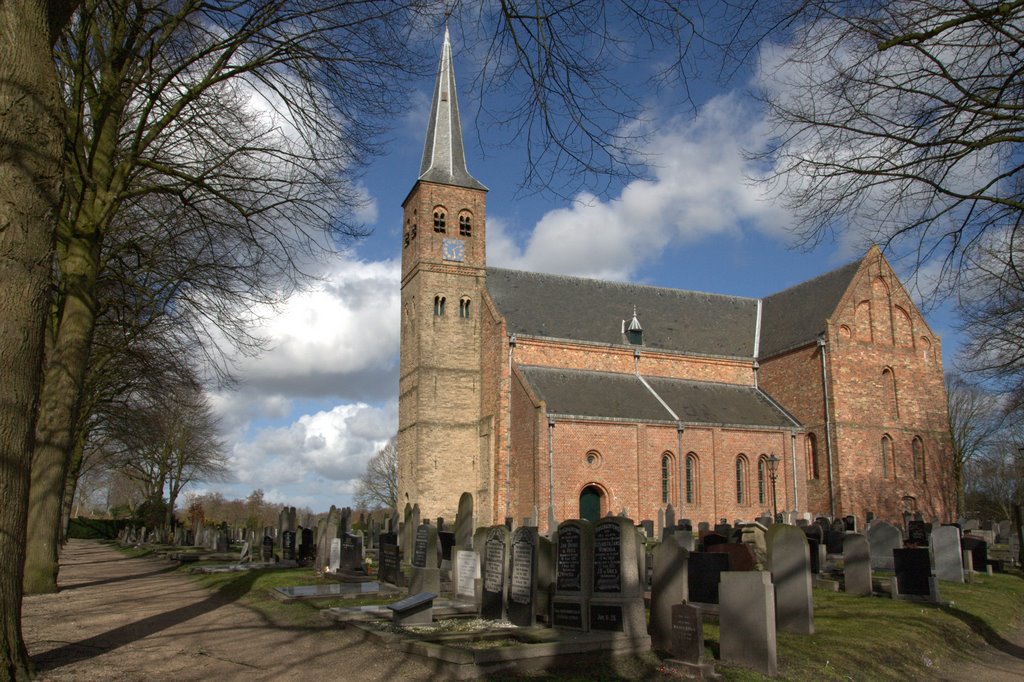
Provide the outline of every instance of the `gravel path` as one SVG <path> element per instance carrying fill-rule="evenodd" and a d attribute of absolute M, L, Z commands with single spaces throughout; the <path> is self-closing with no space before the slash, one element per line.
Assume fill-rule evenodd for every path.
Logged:
<path fill-rule="evenodd" d="M 93 541 L 71 540 L 63 553 L 59 594 L 26 596 L 23 608 L 23 629 L 28 648 L 42 680 L 147 680 L 151 679 L 196 680 L 332 679 L 349 680 L 428 680 L 436 677 L 429 666 L 387 650 L 355 629 L 340 629 L 335 626 L 281 626 L 270 622 L 261 614 L 197 586 L 185 576 L 174 573 L 172 563 L 156 558 L 128 558 L 109 547 Z"/>

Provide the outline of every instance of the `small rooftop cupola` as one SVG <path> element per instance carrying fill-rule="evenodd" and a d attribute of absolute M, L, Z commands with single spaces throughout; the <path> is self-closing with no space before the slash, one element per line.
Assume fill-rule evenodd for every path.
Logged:
<path fill-rule="evenodd" d="M 456 92 L 456 87 L 448 29 L 446 26 L 443 46 L 436 80 L 421 166 L 419 180 L 482 190 L 488 189 L 469 174 L 466 164 Z"/>
<path fill-rule="evenodd" d="M 635 345 L 643 345 L 643 330 L 637 316 L 636 306 L 634 304 L 633 315 L 631 320 L 626 328 L 626 335 L 629 343 Z"/>

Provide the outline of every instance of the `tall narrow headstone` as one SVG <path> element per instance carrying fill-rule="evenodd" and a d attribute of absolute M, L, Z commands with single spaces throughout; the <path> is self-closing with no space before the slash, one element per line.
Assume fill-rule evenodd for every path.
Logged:
<path fill-rule="evenodd" d="M 505 610 L 508 568 L 509 562 L 509 531 L 504 525 L 488 529 L 483 547 L 482 576 L 482 587 L 480 617 L 486 619 L 501 620 L 505 618 Z"/>
<path fill-rule="evenodd" d="M 565 520 L 558 526 L 555 551 L 555 595 L 552 608 L 552 625 L 557 628 L 585 631 L 589 629 L 589 601 L 592 585 L 593 553 L 593 528 L 588 520 Z"/>
<path fill-rule="evenodd" d="M 516 529 L 511 536 L 511 550 L 510 573 L 508 591 L 507 616 L 509 621 L 518 626 L 532 626 L 536 623 L 537 593 L 538 536 L 536 527 L 523 526 Z"/>
<path fill-rule="evenodd" d="M 871 596 L 873 592 L 870 553 L 868 542 L 866 537 L 858 533 L 845 533 L 843 540 L 844 582 L 847 593 L 859 596 Z"/>
<path fill-rule="evenodd" d="M 688 601 L 688 562 L 689 552 L 671 536 L 654 548 L 649 630 L 652 640 L 652 646 L 659 651 L 667 652 L 671 650 L 673 645 L 673 609 L 682 602 Z"/>
<path fill-rule="evenodd" d="M 720 628 L 720 649 L 722 661 L 748 667 L 769 676 L 775 676 L 777 672 L 776 619 L 775 609 L 776 597 L 771 579 L 765 571 L 723 572 L 720 589 L 721 597 L 719 614 Z"/>
<path fill-rule="evenodd" d="M 934 561 L 935 571 L 935 577 L 940 580 L 960 583 L 964 582 L 963 564 L 959 529 L 955 526 L 941 526 L 933 529 L 929 539 Z"/>
<path fill-rule="evenodd" d="M 431 592 L 435 594 L 440 594 L 440 572 L 438 566 L 438 537 L 436 528 L 428 523 L 424 523 L 417 527 L 413 542 L 410 583 L 410 596 L 422 592 Z"/>
<path fill-rule="evenodd" d="M 455 540 L 455 546 L 459 549 L 471 549 L 474 529 L 474 505 L 472 493 L 464 492 L 460 497 L 454 526 Z"/>
<path fill-rule="evenodd" d="M 814 634 L 810 547 L 807 538 L 800 528 L 786 525 L 775 525 L 768 531 L 768 558 L 772 581 L 774 585 L 776 625 L 779 631 L 806 634 Z"/>
<path fill-rule="evenodd" d="M 884 521 L 873 521 L 867 533 L 870 549 L 872 568 L 878 570 L 894 570 L 892 550 L 903 547 L 902 533 L 899 529 Z"/>

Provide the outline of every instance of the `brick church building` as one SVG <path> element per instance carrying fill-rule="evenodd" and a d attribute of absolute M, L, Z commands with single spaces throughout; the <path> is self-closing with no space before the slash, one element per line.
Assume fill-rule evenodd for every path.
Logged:
<path fill-rule="evenodd" d="M 950 443 L 940 343 L 879 250 L 873 246 L 862 259 L 765 298 L 747 298 L 487 267 L 485 186 L 468 172 L 464 155 L 450 44 L 445 34 L 419 177 L 403 203 L 399 448 L 399 505 L 419 503 L 423 517 L 453 517 L 461 492 L 473 493 L 477 525 L 532 518 L 545 532 L 552 520 L 623 513 L 635 519 L 653 518 L 669 503 L 680 517 L 694 520 L 749 519 L 771 510 L 894 518 L 906 510 L 949 521 L 953 510 Z"/>

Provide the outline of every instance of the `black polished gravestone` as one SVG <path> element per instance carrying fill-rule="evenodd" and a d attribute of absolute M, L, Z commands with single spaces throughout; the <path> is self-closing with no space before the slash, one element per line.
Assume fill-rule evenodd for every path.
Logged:
<path fill-rule="evenodd" d="M 731 557 L 726 553 L 693 552 L 689 554 L 688 581 L 688 587 L 689 601 L 708 604 L 719 604 L 719 585 L 721 573 L 731 570 Z"/>
<path fill-rule="evenodd" d="M 582 570 L 581 539 L 582 531 L 575 527 L 567 527 L 559 530 L 556 561 L 557 567 L 556 590 L 561 591 L 579 592 L 582 588 Z"/>
<path fill-rule="evenodd" d="M 379 551 L 379 576 L 381 580 L 400 587 L 404 586 L 403 583 L 403 578 L 400 567 L 400 555 L 399 548 L 396 544 L 388 543 L 386 544 L 381 544 Z"/>
<path fill-rule="evenodd" d="M 504 616 L 505 583 L 509 532 L 505 526 L 495 526 L 488 531 L 483 551 L 482 582 L 482 588 L 480 614 L 481 618 L 486 619 L 501 620 Z"/>
<path fill-rule="evenodd" d="M 826 533 L 826 546 L 828 554 L 842 554 L 845 532 L 831 530 Z"/>
<path fill-rule="evenodd" d="M 301 538 L 298 549 L 298 560 L 305 561 L 311 559 L 315 555 L 314 536 L 312 528 L 303 528 L 301 534 Z"/>
<path fill-rule="evenodd" d="M 929 543 L 928 539 L 929 533 L 928 528 L 926 523 L 922 521 L 913 520 L 908 523 L 908 544 L 920 547 L 927 547 Z"/>
<path fill-rule="evenodd" d="M 282 547 L 282 556 L 283 560 L 293 560 L 296 558 L 295 553 L 295 545 L 296 533 L 293 531 L 289 530 L 283 532 Z"/>
<path fill-rule="evenodd" d="M 364 570 L 364 559 L 363 540 L 362 535 L 358 534 L 345 533 L 342 539 L 340 562 L 340 569 L 345 570 Z"/>
<path fill-rule="evenodd" d="M 670 653 L 673 658 L 686 663 L 697 665 L 703 663 L 704 649 L 703 624 L 702 612 L 699 608 L 687 603 L 681 603 L 672 605 L 671 614 L 671 644 Z"/>
<path fill-rule="evenodd" d="M 720 544 L 724 544 L 728 542 L 728 537 L 716 531 L 707 533 L 703 536 L 702 541 L 703 547 L 705 551 L 711 547 Z"/>
<path fill-rule="evenodd" d="M 965 535 L 961 540 L 961 546 L 962 550 L 970 551 L 971 557 L 971 562 L 973 570 L 977 572 L 987 572 L 988 556 L 988 545 L 986 541 L 981 539 Z"/>
<path fill-rule="evenodd" d="M 614 525 L 608 524 L 599 527 L 594 533 L 594 579 L 593 590 L 594 594 L 607 593 L 619 593 L 621 589 L 621 574 L 620 545 L 621 541 L 620 528 Z"/>
<path fill-rule="evenodd" d="M 411 563 L 413 567 L 427 568 L 428 531 L 429 527 L 425 525 L 421 525 L 417 530 L 414 536 L 413 550 Z M 435 568 L 434 565 L 429 567 Z"/>
<path fill-rule="evenodd" d="M 897 548 L 893 550 L 895 571 L 899 595 L 927 596 L 931 594 L 930 583 L 931 573 L 930 554 L 928 548 Z"/>
<path fill-rule="evenodd" d="M 822 570 L 821 561 L 821 555 L 819 551 L 819 542 L 812 537 L 808 536 L 807 541 L 809 546 L 810 558 L 810 570 L 812 575 L 820 574 Z"/>
<path fill-rule="evenodd" d="M 538 543 L 537 528 L 524 526 L 516 529 L 511 538 L 511 561 L 508 591 L 507 619 L 515 625 L 527 627 L 535 625 L 535 616 L 537 577 L 537 547 Z"/>
<path fill-rule="evenodd" d="M 261 557 L 264 562 L 270 562 L 273 558 L 274 541 L 269 535 L 265 535 L 262 542 L 261 551 Z"/>
<path fill-rule="evenodd" d="M 441 560 L 451 562 L 452 560 L 452 550 L 455 545 L 455 533 L 446 531 L 438 531 L 438 540 L 441 552 Z"/>

